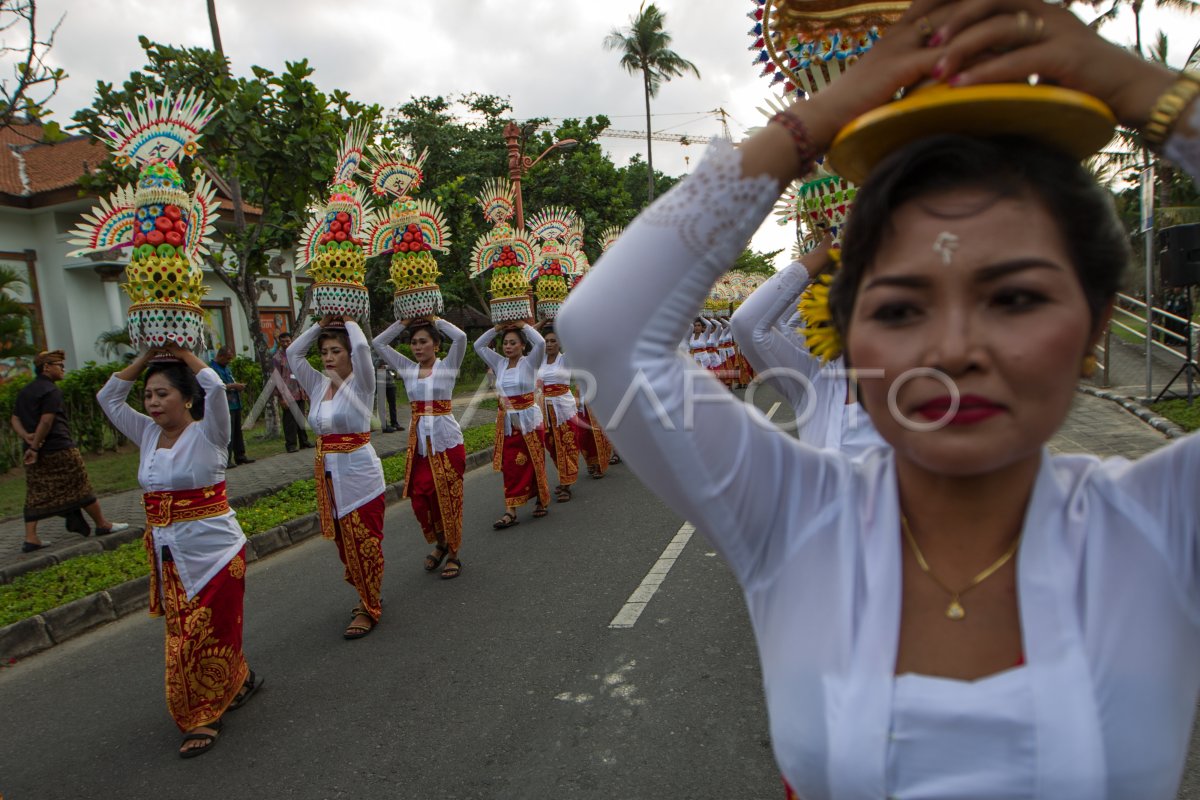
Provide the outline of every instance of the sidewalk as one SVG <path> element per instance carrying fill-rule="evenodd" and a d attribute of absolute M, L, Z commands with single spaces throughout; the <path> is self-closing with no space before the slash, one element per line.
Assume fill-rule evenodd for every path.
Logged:
<path fill-rule="evenodd" d="M 62 518 L 50 518 L 39 523 L 39 538 L 52 543 L 49 547 L 27 554 L 20 551 L 24 536 L 24 522 L 19 518 L 0 523 L 0 583 L 8 582 L 18 575 L 78 556 L 113 548 L 126 542 L 141 538 L 145 522 L 140 488 L 102 496 L 100 500 L 106 516 L 111 520 L 130 523 L 129 531 L 104 537 L 85 537 L 66 531 Z M 230 502 L 235 508 L 278 490 L 295 481 L 312 477 L 315 450 L 307 449 L 292 453 L 285 453 L 284 440 L 279 438 L 279 455 L 257 459 L 255 463 L 241 465 L 227 472 L 227 491 Z M 407 404 L 398 404 L 398 420 L 406 429 L 385 435 L 377 430 L 372 432 L 372 443 L 381 459 L 405 451 L 411 414 Z M 463 427 L 485 423 L 494 420 L 494 410 L 478 410 Z M 460 421 L 474 395 L 466 395 L 453 399 Z"/>

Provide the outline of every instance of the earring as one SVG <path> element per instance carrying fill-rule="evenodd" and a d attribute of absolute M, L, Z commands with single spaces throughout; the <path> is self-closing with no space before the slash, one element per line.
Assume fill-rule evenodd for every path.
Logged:
<path fill-rule="evenodd" d="M 1082 378 L 1092 378 L 1098 367 L 1098 363 L 1096 357 L 1093 355 L 1088 355 L 1083 359 L 1081 371 Z"/>
<path fill-rule="evenodd" d="M 189 401 L 185 403 L 185 409 L 191 410 L 189 409 L 191 409 L 193 405 L 191 401 Z"/>

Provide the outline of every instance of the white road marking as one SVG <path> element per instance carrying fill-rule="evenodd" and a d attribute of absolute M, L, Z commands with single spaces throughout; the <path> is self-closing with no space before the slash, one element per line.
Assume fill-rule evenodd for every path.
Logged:
<path fill-rule="evenodd" d="M 609 628 L 621 629 L 632 628 L 664 580 L 695 531 L 694 526 L 690 523 L 684 523 L 647 574 L 637 589 L 632 593 L 623 607 L 610 623 Z"/>
<path fill-rule="evenodd" d="M 772 420 L 775 413 L 778 409 L 782 403 L 777 401 L 770 408 L 766 414 L 767 420 Z"/>

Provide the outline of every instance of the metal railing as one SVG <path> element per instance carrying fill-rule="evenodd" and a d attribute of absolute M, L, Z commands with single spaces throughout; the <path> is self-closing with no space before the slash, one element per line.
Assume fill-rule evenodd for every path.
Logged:
<path fill-rule="evenodd" d="M 1128 338 L 1146 342 L 1147 303 L 1124 293 L 1118 293 L 1112 319 L 1097 348 L 1098 371 L 1102 387 L 1111 386 L 1110 354 L 1112 345 L 1110 341 L 1114 328 L 1129 334 Z M 1154 353 L 1166 358 L 1172 364 L 1184 362 L 1188 357 L 1185 351 L 1188 339 L 1186 335 L 1173 328 L 1190 324 L 1193 347 L 1200 343 L 1200 325 L 1154 305 L 1151 309 L 1151 333 L 1147 357 Z M 1152 394 L 1152 379 L 1149 363 L 1147 369 L 1147 397 Z"/>

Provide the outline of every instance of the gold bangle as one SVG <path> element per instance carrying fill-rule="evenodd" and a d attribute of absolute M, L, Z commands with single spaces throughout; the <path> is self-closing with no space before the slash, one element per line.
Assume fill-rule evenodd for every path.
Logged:
<path fill-rule="evenodd" d="M 1142 131 L 1144 143 L 1151 149 L 1160 151 L 1181 117 L 1200 93 L 1200 75 L 1186 71 L 1179 73 L 1178 79 L 1157 99 L 1147 122 Z"/>

